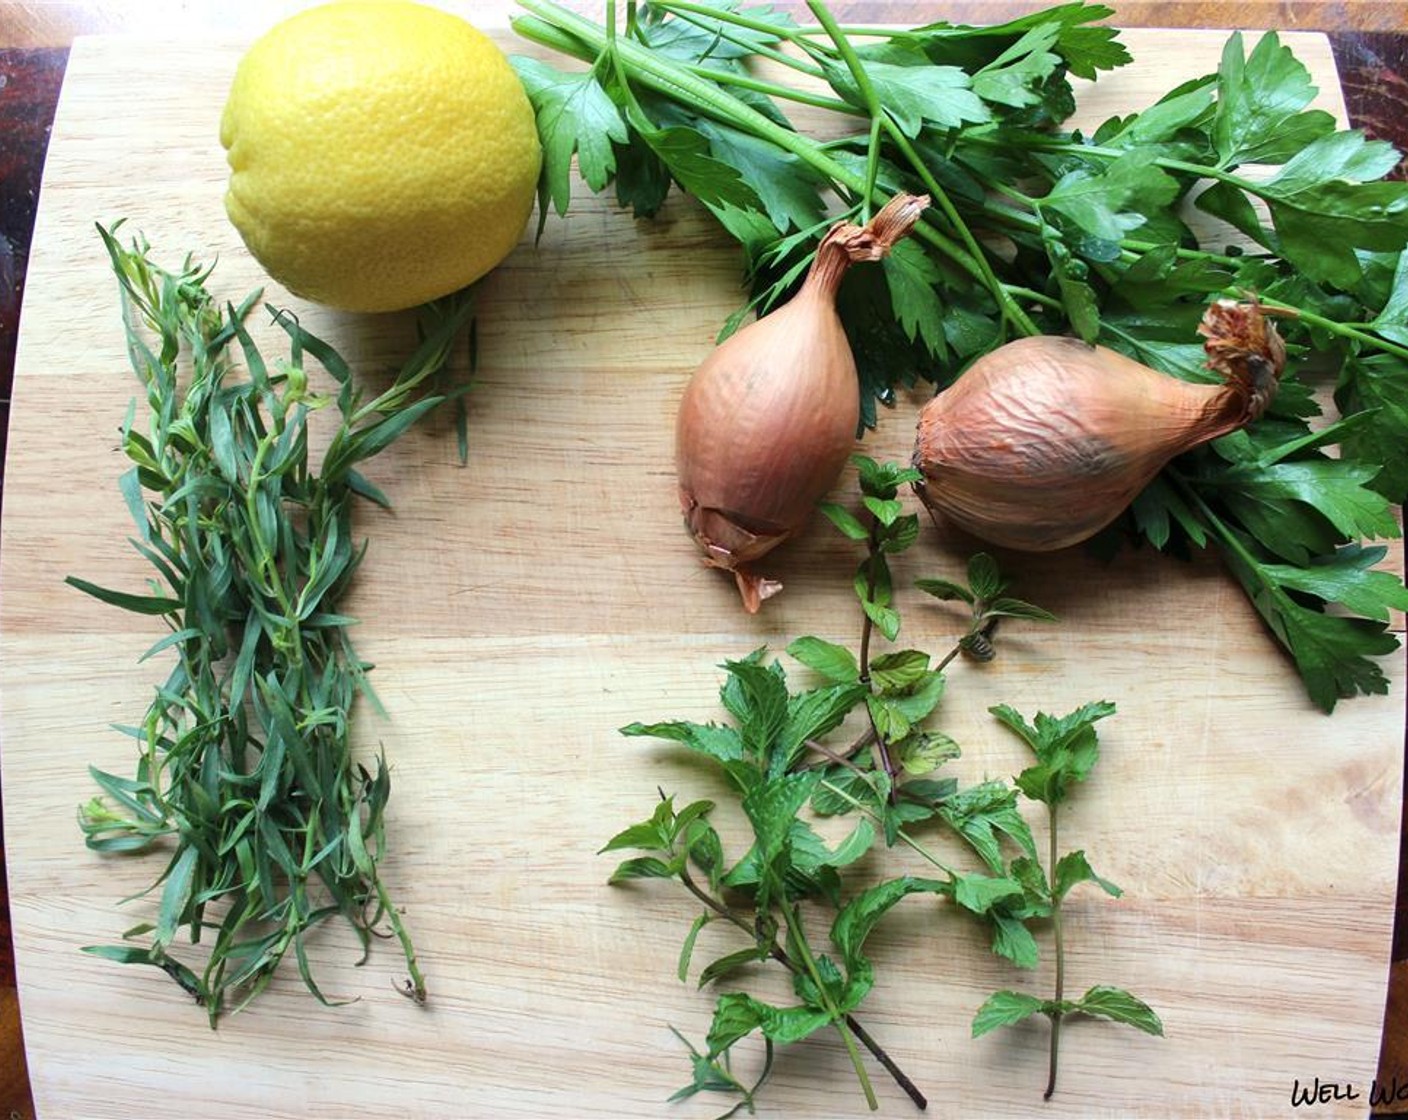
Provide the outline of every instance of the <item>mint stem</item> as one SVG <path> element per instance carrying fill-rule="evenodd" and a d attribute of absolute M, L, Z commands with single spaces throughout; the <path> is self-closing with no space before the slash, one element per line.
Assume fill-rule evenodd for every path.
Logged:
<path fill-rule="evenodd" d="M 893 1078 L 919 1110 L 927 1110 L 927 1098 L 874 1038 L 868 1034 L 854 1016 L 848 1013 L 844 1017 L 844 1024 Z M 685 868 L 679 872 L 680 881 L 692 895 L 710 910 L 756 939 L 758 935 L 754 925 L 700 887 Z M 769 957 L 795 974 L 802 974 L 803 968 L 775 941 L 768 946 Z M 863 1077 L 862 1082 L 869 1088 L 868 1079 Z"/>
<path fill-rule="evenodd" d="M 1061 900 L 1053 881 L 1051 919 L 1054 938 L 1055 960 L 1054 1007 L 1050 1014 L 1051 1028 L 1048 1081 L 1043 1096 L 1043 1100 L 1049 1100 L 1054 1093 L 1056 1087 L 1060 1037 L 1063 1014 L 1060 1007 L 1064 992 L 1064 948 L 1061 907 Z M 1052 801 L 1048 804 L 1049 824 L 1048 874 L 1054 878 L 1058 857 L 1058 804 Z"/>

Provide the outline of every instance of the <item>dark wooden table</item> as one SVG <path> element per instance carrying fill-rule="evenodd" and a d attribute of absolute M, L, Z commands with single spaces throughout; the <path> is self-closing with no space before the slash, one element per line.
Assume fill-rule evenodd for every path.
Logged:
<path fill-rule="evenodd" d="M 3 468 L 10 390 L 26 266 L 49 131 L 74 35 L 138 30 L 188 34 L 215 27 L 224 35 L 257 34 L 270 22 L 258 3 L 242 10 L 214 2 L 114 4 L 90 0 L 79 3 L 6 3 L 0 0 L 0 498 L 3 502 Z M 1353 125 L 1408 151 L 1408 4 L 1401 0 L 1132 0 L 1116 3 L 1116 23 L 1125 25 L 1320 30 L 1329 33 Z M 4 876 L 3 826 L 0 821 L 0 1117 L 29 1117 L 34 1114 L 25 1066 Z M 1380 1066 L 1382 1080 L 1408 1084 L 1408 831 L 1405 827 L 1391 980 Z M 913 23 L 936 18 L 974 22 L 994 22 L 1041 6 L 1024 0 L 873 0 L 830 5 L 840 17 L 875 23 Z M 1398 174 L 1408 178 L 1408 165 L 1401 165 Z M 1397 1108 L 1408 1115 L 1408 1101 Z"/>

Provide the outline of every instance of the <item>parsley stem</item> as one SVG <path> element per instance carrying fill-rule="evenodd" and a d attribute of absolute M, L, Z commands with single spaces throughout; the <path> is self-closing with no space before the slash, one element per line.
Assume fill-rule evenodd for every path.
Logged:
<path fill-rule="evenodd" d="M 945 215 L 951 227 L 980 266 L 987 286 L 994 296 L 1005 319 L 1024 335 L 1033 336 L 1041 333 L 1026 313 L 1013 298 L 1013 290 L 998 278 L 986 254 L 961 216 L 946 190 L 941 186 L 909 139 L 897 125 L 888 113 L 882 113 L 890 138 L 909 161 L 933 199 Z"/>
<path fill-rule="evenodd" d="M 1265 193 L 1263 185 L 1221 168 L 1157 155 L 1149 163 L 1164 170 L 1222 182 L 1262 198 Z M 1131 149 L 1088 144 L 1062 139 L 1049 139 L 1028 135 L 1016 142 L 1028 150 L 1048 153 L 1098 157 L 1112 160 L 1124 157 L 1131 153 Z M 974 133 L 964 136 L 969 141 L 993 147 L 1008 147 L 1014 142 L 1013 138 L 1004 134 L 1001 138 Z"/>
<path fill-rule="evenodd" d="M 733 18 L 737 13 L 719 11 L 679 0 L 661 0 L 655 7 L 703 29 L 723 40 L 743 48 L 748 52 L 770 60 L 819 80 L 825 80 L 825 73 L 819 68 L 758 41 L 725 30 L 723 23 L 732 24 L 748 30 L 761 31 L 772 37 L 780 34 L 779 29 L 742 17 Z M 719 71 L 709 70 L 710 76 Z"/>
<path fill-rule="evenodd" d="M 1338 322 L 1302 308 L 1273 299 L 1262 299 L 1262 303 L 1267 309 L 1282 312 L 1307 324 L 1362 344 L 1373 347 L 1402 358 L 1408 359 L 1408 348 L 1370 333 L 1359 324 Z"/>
<path fill-rule="evenodd" d="M 649 47 L 618 37 L 614 51 L 620 63 L 638 81 L 657 92 L 677 100 L 704 115 L 765 140 L 795 156 L 823 176 L 856 196 L 880 200 L 867 191 L 866 178 L 830 157 L 827 147 L 773 120 L 684 65 L 656 54 Z M 604 48 L 605 38 L 601 26 L 548 0 L 520 0 L 520 5 L 559 31 L 569 34 L 573 41 L 565 41 L 554 35 L 545 35 L 542 23 L 521 18 L 512 22 L 516 31 L 531 41 L 542 42 L 591 63 Z M 950 259 L 958 267 L 986 286 L 983 267 L 963 246 L 923 220 L 914 227 L 914 234 Z"/>
<path fill-rule="evenodd" d="M 1034 335 L 1040 332 L 1011 297 L 995 274 L 986 255 L 957 211 L 947 193 L 930 171 L 910 141 L 881 103 L 867 72 L 845 32 L 821 0 L 808 0 L 808 6 L 830 36 L 853 79 L 872 120 L 867 155 L 867 177 L 864 198 L 867 221 L 870 201 L 877 178 L 882 129 L 906 157 L 978 268 L 978 277 L 992 294 L 1004 318 L 1025 335 Z"/>
<path fill-rule="evenodd" d="M 813 107 L 839 113 L 862 116 L 864 112 L 841 100 L 743 74 L 692 63 L 687 69 L 700 78 Z M 850 140 L 843 140 L 821 145 L 826 148 L 848 144 Z"/>

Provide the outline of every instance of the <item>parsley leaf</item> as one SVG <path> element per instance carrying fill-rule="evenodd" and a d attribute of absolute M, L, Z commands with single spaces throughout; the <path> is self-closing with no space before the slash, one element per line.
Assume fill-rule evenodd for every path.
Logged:
<path fill-rule="evenodd" d="M 627 141 L 626 126 L 616 105 L 591 73 L 564 73 L 536 59 L 514 55 L 510 61 L 534 108 L 543 154 L 540 188 L 540 221 L 543 200 L 550 198 L 558 215 L 566 214 L 570 198 L 571 159 L 576 153 L 581 177 L 593 191 L 602 191 L 616 167 L 613 144 Z"/>
<path fill-rule="evenodd" d="M 1335 128 L 1334 118 L 1322 110 L 1304 110 L 1317 93 L 1307 69 L 1273 31 L 1261 37 L 1249 56 L 1244 55 L 1242 35 L 1234 32 L 1226 42 L 1219 71 L 1217 111 L 1211 126 L 1211 136 L 1222 168 L 1251 162 L 1280 163 Z"/>
<path fill-rule="evenodd" d="M 878 99 L 905 135 L 911 139 L 918 136 L 925 121 L 943 128 L 957 128 L 967 123 L 990 120 L 990 112 L 973 89 L 973 80 L 967 72 L 957 66 L 933 65 L 921 54 L 915 51 L 903 65 L 866 59 L 861 63 Z M 866 103 L 849 71 L 844 65 L 828 61 L 821 65 L 827 81 L 841 97 L 859 108 L 866 108 Z"/>

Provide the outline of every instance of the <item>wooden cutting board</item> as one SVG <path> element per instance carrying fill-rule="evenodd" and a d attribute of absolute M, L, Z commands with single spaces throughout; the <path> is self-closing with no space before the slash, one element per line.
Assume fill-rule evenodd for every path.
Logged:
<path fill-rule="evenodd" d="M 147 901 L 119 904 L 158 874 L 160 858 L 101 858 L 83 848 L 74 808 L 92 794 L 87 764 L 130 773 L 129 743 L 108 727 L 137 717 L 164 668 L 136 660 L 159 633 L 155 624 L 101 605 L 63 585 L 70 573 L 137 590 L 148 571 L 128 546 L 117 431 L 135 386 L 124 356 L 116 293 L 93 222 L 126 218 L 172 266 L 188 251 L 219 264 L 212 285 L 234 300 L 265 281 L 224 218 L 217 118 L 242 44 L 103 38 L 76 43 L 53 133 L 24 305 L 5 496 L 0 651 L 6 849 L 25 1028 L 37 1106 L 42 1116 L 711 1116 L 719 1102 L 664 1103 L 689 1078 L 685 1053 L 668 1028 L 702 1039 L 714 998 L 674 979 L 677 950 L 696 908 L 669 884 L 606 888 L 612 857 L 594 854 L 614 831 L 649 814 L 659 788 L 688 800 L 723 793 L 715 775 L 670 747 L 616 734 L 631 719 L 719 718 L 717 662 L 809 632 L 853 643 L 852 551 L 821 525 L 777 556 L 787 590 L 757 617 L 744 616 L 727 581 L 699 566 L 674 503 L 671 436 L 677 394 L 740 296 L 738 255 L 693 202 L 673 197 L 655 222 L 639 222 L 579 189 L 567 220 L 552 219 L 483 286 L 469 466 L 460 468 L 448 419 L 428 423 L 371 467 L 397 511 L 362 514 L 372 545 L 350 606 L 390 719 L 361 713 L 360 747 L 383 747 L 395 768 L 385 875 L 415 937 L 432 994 L 424 1010 L 398 996 L 399 955 L 383 945 L 358 969 L 350 936 L 330 931 L 314 948 L 325 991 L 359 1002 L 331 1011 L 309 998 L 292 972 L 218 1030 L 165 978 L 80 954 L 151 915 Z M 1077 891 L 1068 907 L 1070 988 L 1105 982 L 1135 989 L 1163 1015 L 1166 1039 L 1088 1021 L 1067 1029 L 1059 1094 L 1042 1106 L 1046 1034 L 1039 1026 L 970 1040 L 970 1016 L 995 987 L 1050 988 L 1050 954 L 1030 977 L 989 956 L 977 929 L 934 904 L 910 900 L 885 920 L 873 940 L 879 980 L 862 1018 L 944 1115 L 1288 1115 L 1296 1083 L 1350 1086 L 1359 1099 L 1305 1110 L 1306 1115 L 1363 1114 L 1378 1051 L 1397 863 L 1405 684 L 1402 654 L 1387 661 L 1393 693 L 1318 714 L 1235 585 L 1216 563 L 1128 553 L 1105 565 L 1074 555 L 1007 558 L 1020 594 L 1058 612 L 1060 628 L 1012 627 L 994 664 L 955 664 L 939 724 L 966 749 L 952 770 L 966 782 L 1020 769 L 1022 749 L 985 714 L 993 702 L 1058 713 L 1100 697 L 1120 708 L 1102 727 L 1103 763 L 1069 809 L 1062 835 L 1127 892 L 1119 901 Z M 1085 120 L 1140 107 L 1180 80 L 1215 68 L 1221 35 L 1171 31 L 1126 34 L 1138 62 L 1087 91 Z M 865 1108 L 838 1042 L 820 1037 L 781 1055 L 763 1112 L 772 1116 L 864 1115 Z M 269 289 L 364 371 L 383 370 L 409 349 L 409 318 L 339 316 Z M 896 576 L 958 575 L 968 546 L 927 532 Z M 963 623 L 940 604 L 912 604 L 906 638 L 945 650 Z M 866 444 L 877 457 L 907 458 L 917 401 L 903 400 Z M 1289 37 L 1340 115 L 1332 57 L 1323 38 Z M 885 1115 L 910 1116 L 913 1106 L 876 1070 Z M 460 5 L 486 26 L 508 8 Z"/>

